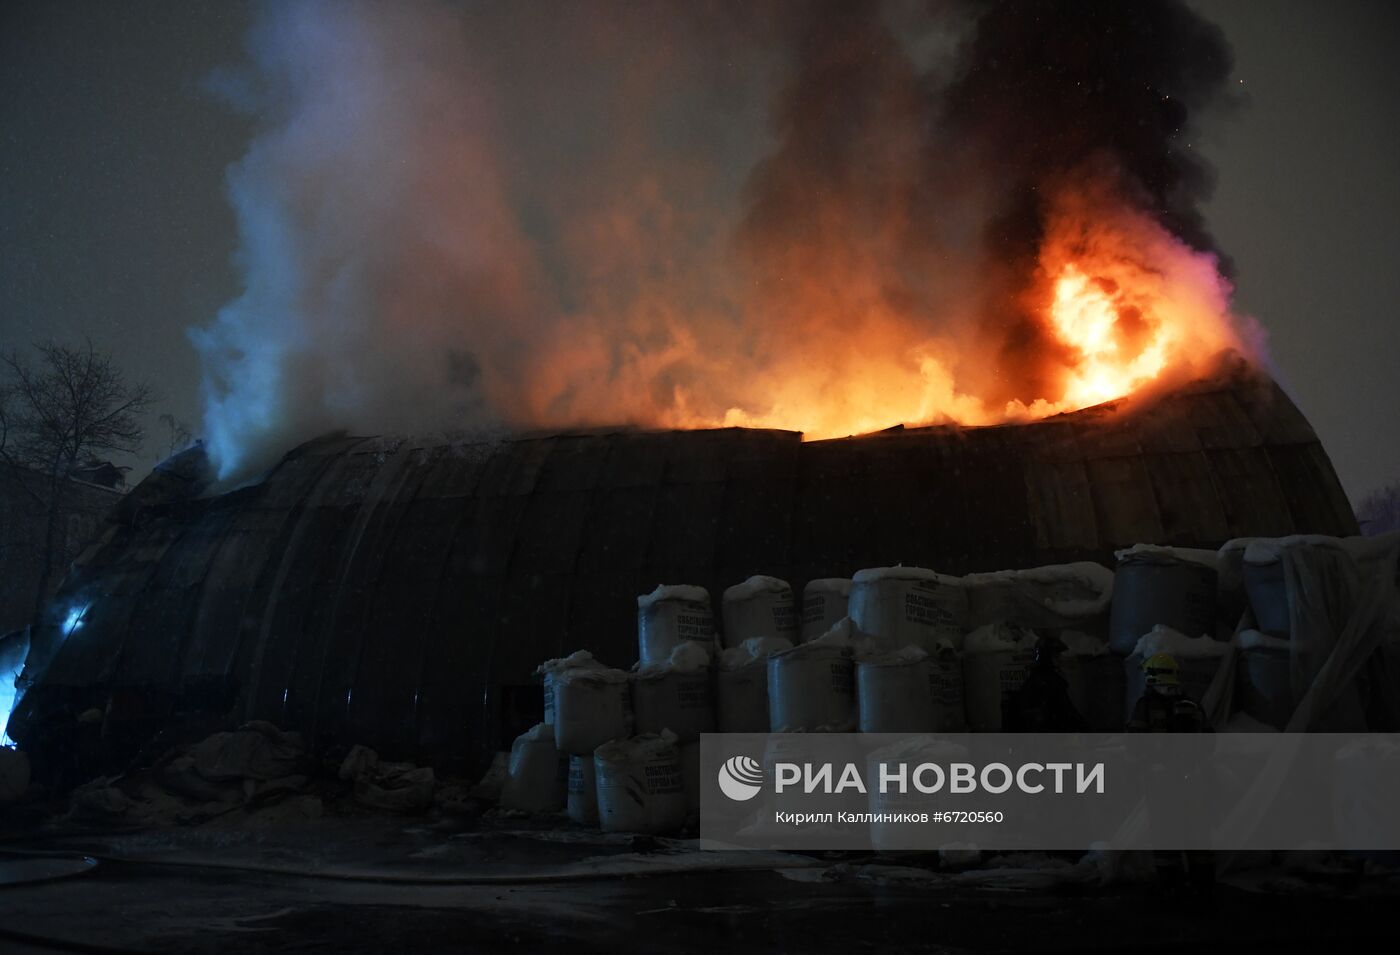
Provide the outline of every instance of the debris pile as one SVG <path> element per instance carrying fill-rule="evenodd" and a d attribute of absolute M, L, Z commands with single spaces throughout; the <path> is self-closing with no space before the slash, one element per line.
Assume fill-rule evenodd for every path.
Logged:
<path fill-rule="evenodd" d="M 216 732 L 192 744 L 174 746 L 144 766 L 134 767 L 119 775 L 97 777 L 70 792 L 64 821 L 83 825 L 156 827 L 202 825 L 266 827 L 318 819 L 333 809 L 339 813 L 385 812 L 417 815 L 436 805 L 455 812 L 477 811 L 455 787 L 442 788 L 433 769 L 404 762 L 383 761 L 375 750 L 361 745 L 319 759 L 310 754 L 300 733 L 283 731 L 267 721 L 252 721 L 227 731 Z"/>

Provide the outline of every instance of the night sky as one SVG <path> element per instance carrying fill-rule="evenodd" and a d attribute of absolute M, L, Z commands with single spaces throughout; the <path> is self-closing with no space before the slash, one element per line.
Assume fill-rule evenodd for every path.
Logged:
<path fill-rule="evenodd" d="M 205 323 L 239 291 L 234 265 L 235 225 L 224 194 L 224 169 L 245 151 L 252 124 L 206 91 L 210 71 L 240 60 L 250 13 L 237 3 L 7 3 L 0 7 L 0 343 L 9 348 L 39 338 L 78 339 L 85 335 L 114 352 L 124 369 L 155 384 L 164 398 L 159 407 L 198 428 L 200 370 L 185 330 Z M 1400 6 L 1389 2 L 1199 2 L 1196 7 L 1225 29 L 1248 105 L 1199 146 L 1218 167 L 1218 187 L 1208 210 L 1209 225 L 1237 267 L 1237 309 L 1257 318 L 1268 332 L 1274 373 L 1314 423 L 1352 499 L 1400 475 L 1400 89 L 1395 64 L 1400 48 Z M 153 422 L 148 456 L 135 467 L 139 474 L 163 454 L 162 436 Z"/>

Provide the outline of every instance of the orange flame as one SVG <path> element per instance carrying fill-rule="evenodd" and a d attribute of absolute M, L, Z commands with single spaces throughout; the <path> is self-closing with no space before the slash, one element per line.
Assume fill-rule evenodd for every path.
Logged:
<path fill-rule="evenodd" d="M 1139 385 L 1154 378 L 1165 365 L 1165 351 L 1172 337 L 1173 328 L 1160 328 L 1148 347 L 1131 356 L 1125 355 L 1119 323 L 1122 319 L 1116 300 L 1116 291 L 1092 280 L 1075 265 L 1066 265 L 1055 285 L 1050 317 L 1056 336 L 1079 353 L 1079 360 L 1070 372 L 1063 400 L 1063 404 L 1079 407 L 1105 402 L 1129 393 Z"/>
<path fill-rule="evenodd" d="M 1194 251 L 1142 213 L 1114 206 L 1095 193 L 1069 192 L 1062 196 L 1040 255 L 1040 272 L 1051 288 L 1044 322 L 1054 339 L 1066 349 L 1062 394 L 1035 400 L 1027 407 L 1008 406 L 1008 414 L 1037 417 L 1086 407 L 1124 397 L 1172 372 L 1190 378 L 1204 373 L 1221 351 L 1253 354 L 1253 325 L 1233 314 L 1230 305 L 1231 286 L 1219 273 L 1214 256 Z"/>
<path fill-rule="evenodd" d="M 680 428 L 753 427 L 801 431 L 808 440 L 865 433 L 901 424 L 987 424 L 1048 416 L 1121 398 L 1167 377 L 1187 379 L 1207 374 L 1223 350 L 1253 355 L 1251 327 L 1230 311 L 1230 290 L 1211 255 L 1195 251 L 1110 191 L 1081 187 L 1066 189 L 1052 207 L 1033 276 L 1020 307 L 1041 330 L 1026 363 L 1045 392 L 1025 400 L 992 399 L 995 385 L 1004 396 L 1009 389 L 985 336 L 979 337 L 968 314 L 922 315 L 884 293 L 890 274 L 877 255 L 858 245 L 795 250 L 777 293 L 741 297 L 728 318 L 702 309 L 690 312 L 664 293 L 644 297 L 624 313 L 630 334 L 625 348 L 610 347 L 612 323 L 591 328 L 585 319 L 541 361 L 526 420 L 595 424 L 629 420 L 643 425 Z M 612 302 L 598 312 L 615 314 Z"/>

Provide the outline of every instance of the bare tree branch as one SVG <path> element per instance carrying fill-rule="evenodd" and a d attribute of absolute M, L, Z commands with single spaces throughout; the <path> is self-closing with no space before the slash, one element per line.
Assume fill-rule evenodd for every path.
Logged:
<path fill-rule="evenodd" d="M 88 340 L 78 347 L 50 341 L 34 344 L 31 355 L 14 350 L 0 354 L 0 459 L 9 465 L 14 479 L 46 512 L 41 578 L 35 604 L 36 615 L 41 608 L 61 550 L 60 517 L 66 510 L 72 477 L 78 469 L 105 455 L 137 452 L 145 435 L 140 419 L 156 400 L 148 385 L 128 381 L 111 357 Z"/>
<path fill-rule="evenodd" d="M 173 414 L 166 413 L 159 416 L 159 421 L 167 430 L 167 437 L 166 448 L 164 453 L 167 458 L 189 447 L 193 439 L 193 435 L 186 423 L 176 418 Z"/>

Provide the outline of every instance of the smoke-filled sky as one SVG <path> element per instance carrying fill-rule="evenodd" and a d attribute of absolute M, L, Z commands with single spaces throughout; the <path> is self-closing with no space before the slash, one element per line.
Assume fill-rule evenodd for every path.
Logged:
<path fill-rule="evenodd" d="M 639 406 L 664 422 L 708 421 L 738 404 L 736 423 L 781 423 L 812 402 L 812 381 L 877 382 L 909 417 L 922 410 L 976 420 L 988 404 L 1059 396 L 1068 386 L 1056 343 L 1022 313 L 1052 246 L 1118 248 L 1084 228 L 1111 208 L 1119 245 L 1167 250 L 1114 276 L 1125 285 L 1152 268 L 1194 277 L 1211 251 L 1223 252 L 1237 289 L 1234 310 L 1264 327 L 1273 370 L 1315 424 L 1353 497 L 1400 475 L 1400 321 L 1400 87 L 1393 75 L 1400 17 L 1389 3 L 1192 3 L 1219 34 L 1169 3 L 1153 22 L 1048 31 L 1016 7 L 975 31 L 977 5 L 906 0 L 872 18 L 870 4 L 675 5 L 590 3 L 348 6 L 139 3 L 7 3 L 0 15 L 0 341 L 89 336 L 163 391 L 166 410 L 213 438 L 254 434 L 271 450 L 331 426 L 414 428 L 424 408 L 460 422 L 619 420 Z M 1085 77 L 1120 80 L 1094 93 L 1095 121 L 1067 125 Z M 878 346 L 914 349 L 922 361 L 907 381 Z M 866 396 L 852 386 L 830 400 L 858 405 Z M 1142 98 L 1146 88 L 1173 92 L 1167 105 Z M 1223 310 L 1208 294 L 1192 308 Z"/>

